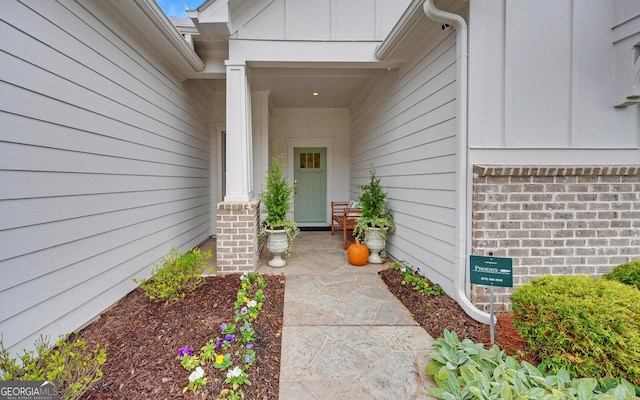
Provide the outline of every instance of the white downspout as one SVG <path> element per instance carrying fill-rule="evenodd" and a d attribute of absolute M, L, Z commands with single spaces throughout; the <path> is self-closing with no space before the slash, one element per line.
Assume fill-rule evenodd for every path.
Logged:
<path fill-rule="evenodd" d="M 468 84 L 467 80 L 468 72 L 467 25 L 464 19 L 459 15 L 443 11 L 436 8 L 433 0 L 425 0 L 423 7 L 427 17 L 434 21 L 451 25 L 456 29 L 457 39 L 456 47 L 457 51 L 456 73 L 457 89 L 456 109 L 457 149 L 458 158 L 457 170 L 460 175 L 457 182 L 457 199 L 456 261 L 454 276 L 455 291 L 454 297 L 469 316 L 478 321 L 486 324 L 490 324 L 490 315 L 478 309 L 467 297 L 466 288 L 468 266 L 467 265 L 467 239 L 469 222 L 468 213 L 468 180 L 467 117 L 468 101 L 467 94 Z"/>

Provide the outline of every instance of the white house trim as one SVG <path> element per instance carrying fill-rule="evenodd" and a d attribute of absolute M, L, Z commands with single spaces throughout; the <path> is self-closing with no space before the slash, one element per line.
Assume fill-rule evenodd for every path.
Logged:
<path fill-rule="evenodd" d="M 287 63 L 293 63 L 288 66 L 305 67 L 303 63 L 321 63 L 325 67 L 339 66 L 344 67 L 351 63 L 360 68 L 370 67 L 375 68 L 387 67 L 387 65 L 381 65 L 379 60 L 374 56 L 375 49 L 379 42 L 323 41 L 284 41 L 262 40 L 244 40 L 234 39 L 229 41 L 229 54 L 233 54 L 234 58 L 250 61 L 252 66 L 268 67 L 273 66 L 287 66 Z M 398 64 L 389 64 L 388 67 L 396 67 Z M 309 66 L 318 66 L 312 64 Z"/>

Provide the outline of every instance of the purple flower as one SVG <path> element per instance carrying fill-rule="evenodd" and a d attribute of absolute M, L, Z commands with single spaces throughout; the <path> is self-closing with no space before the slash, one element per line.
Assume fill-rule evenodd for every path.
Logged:
<path fill-rule="evenodd" d="M 251 355 L 247 355 L 245 359 L 245 362 L 248 363 L 252 362 L 253 360 L 253 356 Z"/>
<path fill-rule="evenodd" d="M 227 325 L 226 323 L 222 323 L 220 329 L 221 327 L 221 331 L 223 331 L 227 329 Z"/>
<path fill-rule="evenodd" d="M 415 272 L 419 274 L 420 270 L 420 268 L 416 268 Z"/>
<path fill-rule="evenodd" d="M 246 345 L 246 348 L 249 349 L 253 348 L 255 346 L 251 343 L 250 343 Z"/>
<path fill-rule="evenodd" d="M 223 339 L 222 338 L 218 338 L 215 345 L 216 348 L 221 348 L 223 343 Z"/>
<path fill-rule="evenodd" d="M 225 337 L 225 341 L 229 342 L 230 344 L 233 341 L 234 337 L 232 334 L 226 334 Z"/>
<path fill-rule="evenodd" d="M 251 331 L 251 327 L 248 325 L 244 325 L 242 329 L 247 332 Z"/>
<path fill-rule="evenodd" d="M 181 358 L 185 356 L 192 356 L 193 354 L 193 353 L 192 349 L 186 346 L 185 346 L 178 349 L 179 353 L 179 357 Z"/>
<path fill-rule="evenodd" d="M 243 313 L 243 315 L 246 314 L 247 314 L 247 307 L 242 307 L 240 311 L 242 315 Z"/>

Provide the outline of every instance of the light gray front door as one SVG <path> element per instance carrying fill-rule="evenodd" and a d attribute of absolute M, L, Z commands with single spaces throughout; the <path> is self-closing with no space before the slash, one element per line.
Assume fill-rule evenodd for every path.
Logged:
<path fill-rule="evenodd" d="M 327 179 L 327 165 L 326 148 L 294 148 L 294 160 L 295 164 L 294 177 L 297 195 L 294 201 L 294 216 L 295 222 L 300 222 L 304 223 L 313 222 L 326 222 L 326 201 Z"/>

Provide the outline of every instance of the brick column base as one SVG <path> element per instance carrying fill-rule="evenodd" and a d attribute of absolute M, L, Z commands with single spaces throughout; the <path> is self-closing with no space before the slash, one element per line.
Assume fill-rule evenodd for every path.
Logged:
<path fill-rule="evenodd" d="M 216 271 L 222 273 L 247 272 L 253 272 L 257 270 L 258 262 L 258 234 L 260 211 L 260 202 L 257 198 L 246 202 L 222 202 L 217 204 L 216 229 L 217 235 L 216 239 L 217 251 Z"/>

